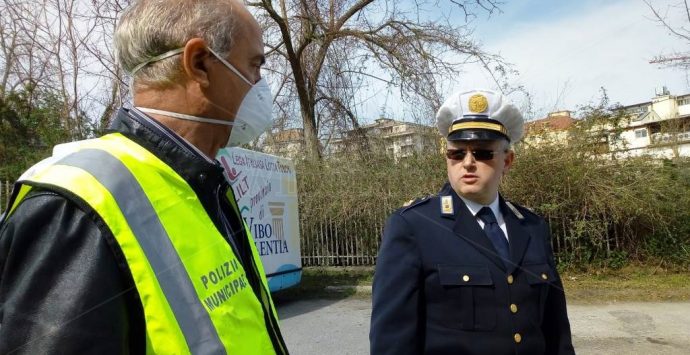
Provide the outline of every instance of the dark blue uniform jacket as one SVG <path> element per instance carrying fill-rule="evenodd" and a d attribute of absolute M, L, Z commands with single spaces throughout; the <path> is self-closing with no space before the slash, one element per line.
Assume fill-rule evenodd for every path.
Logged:
<path fill-rule="evenodd" d="M 500 207 L 505 220 L 509 237 L 511 261 L 505 265 L 481 227 L 462 201 L 447 184 L 439 195 L 423 199 L 397 211 L 390 216 L 385 227 L 373 284 L 373 305 L 370 335 L 372 354 L 455 354 L 486 354 L 491 355 L 514 354 L 536 355 L 543 354 L 574 354 L 562 283 L 555 267 L 550 241 L 549 228 L 543 219 L 524 208 L 515 205 L 509 206 L 501 197 Z M 441 198 L 444 194 L 452 196 L 454 213 L 442 215 Z"/>

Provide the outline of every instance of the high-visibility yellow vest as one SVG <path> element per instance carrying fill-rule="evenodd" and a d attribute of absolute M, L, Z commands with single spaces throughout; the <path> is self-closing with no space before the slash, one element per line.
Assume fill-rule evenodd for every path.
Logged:
<path fill-rule="evenodd" d="M 216 228 L 189 184 L 170 167 L 144 148 L 117 132 L 95 139 L 77 142 L 75 152 L 36 170 L 33 174 L 18 181 L 18 190 L 8 213 L 12 212 L 31 189 L 37 186 L 58 191 L 68 191 L 93 209 L 103 220 L 114 236 L 126 259 L 143 306 L 146 328 L 147 354 L 287 354 L 277 328 L 277 318 L 261 263 L 249 230 L 245 227 L 253 257 L 252 270 L 245 270 L 231 246 Z M 261 280 L 259 297 L 255 294 L 248 281 L 246 272 L 255 273 Z M 225 195 L 239 216 L 236 203 L 228 191 Z"/>

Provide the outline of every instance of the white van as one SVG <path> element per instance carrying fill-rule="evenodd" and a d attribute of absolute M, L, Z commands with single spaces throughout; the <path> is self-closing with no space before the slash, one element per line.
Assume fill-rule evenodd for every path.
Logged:
<path fill-rule="evenodd" d="M 294 163 L 289 159 L 239 148 L 225 148 L 220 150 L 216 158 L 220 161 L 225 170 L 226 177 L 233 189 L 241 213 L 255 240 L 257 250 L 260 254 L 271 292 L 297 285 L 301 279 L 302 266 L 301 262 L 297 188 L 297 183 Z"/>

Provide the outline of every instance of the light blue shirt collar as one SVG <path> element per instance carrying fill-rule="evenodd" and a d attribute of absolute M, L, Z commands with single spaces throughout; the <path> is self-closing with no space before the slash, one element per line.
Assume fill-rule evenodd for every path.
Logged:
<path fill-rule="evenodd" d="M 498 193 L 493 201 L 488 205 L 483 205 L 476 202 L 470 200 L 461 196 L 459 196 L 465 204 L 471 213 L 475 218 L 480 209 L 484 207 L 489 207 L 495 215 L 497 220 L 497 224 L 501 225 L 504 223 L 503 216 L 500 210 L 499 205 L 499 199 Z"/>

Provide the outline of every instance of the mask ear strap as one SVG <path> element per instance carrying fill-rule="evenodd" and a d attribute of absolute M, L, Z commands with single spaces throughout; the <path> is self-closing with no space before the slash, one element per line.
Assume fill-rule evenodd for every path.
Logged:
<path fill-rule="evenodd" d="M 174 56 L 183 52 L 185 48 L 177 48 L 179 49 L 174 49 L 154 57 L 138 65 L 130 72 L 130 76 L 134 76 L 137 72 L 145 66 L 151 63 L 165 59 Z"/>
<path fill-rule="evenodd" d="M 255 84 L 250 81 L 243 76 L 235 67 L 224 59 L 214 51 L 210 48 L 207 49 L 230 70 L 233 72 L 237 75 L 250 86 L 254 86 Z"/>
<path fill-rule="evenodd" d="M 156 114 L 190 121 L 230 126 L 235 126 L 235 121 L 230 121 L 215 119 L 200 117 L 178 113 L 142 107 L 135 107 L 142 112 Z"/>

